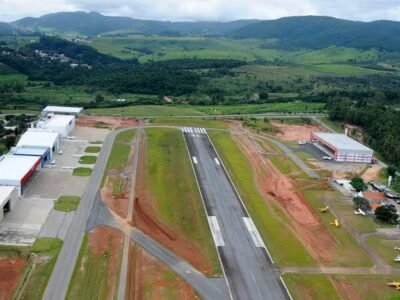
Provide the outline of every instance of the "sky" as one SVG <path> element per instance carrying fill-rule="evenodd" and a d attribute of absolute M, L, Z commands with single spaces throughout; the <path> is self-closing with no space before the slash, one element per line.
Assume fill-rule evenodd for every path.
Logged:
<path fill-rule="evenodd" d="M 323 15 L 352 20 L 368 21 L 386 19 L 400 21 L 400 0 L 52 0 L 48 1 L 38 0 L 0 0 L 0 21 L 13 21 L 28 16 L 37 17 L 48 13 L 64 11 L 96 11 L 106 15 L 125 16 L 142 19 L 182 21 L 225 21 L 241 19 L 275 19 L 288 16 L 309 15 Z"/>

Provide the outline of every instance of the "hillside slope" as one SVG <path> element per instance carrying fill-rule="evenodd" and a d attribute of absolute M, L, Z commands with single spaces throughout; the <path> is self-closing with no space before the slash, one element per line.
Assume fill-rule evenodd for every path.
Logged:
<path fill-rule="evenodd" d="M 264 39 L 270 39 L 271 45 L 280 48 L 290 49 L 293 48 L 303 48 L 320 49 L 331 46 L 342 46 L 363 49 L 374 48 L 391 51 L 398 51 L 400 48 L 400 22 L 388 21 L 359 22 L 337 19 L 329 17 L 305 16 L 303 17 L 291 17 L 268 21 L 263 21 L 245 26 L 229 33 L 228 37 L 243 39 L 249 38 Z"/>

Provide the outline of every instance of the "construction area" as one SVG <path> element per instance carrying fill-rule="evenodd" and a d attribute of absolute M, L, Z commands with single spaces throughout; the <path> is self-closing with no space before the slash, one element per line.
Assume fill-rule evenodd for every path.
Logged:
<path fill-rule="evenodd" d="M 6 168 L 20 160 L 14 174 L 0 171 L 0 205 L 4 208 L 0 228 L 0 242 L 9 245 L 29 245 L 39 258 L 24 259 L 14 256 L 13 282 L 8 285 L 16 289 L 21 279 L 27 282 L 18 294 L 27 296 L 32 279 L 25 280 L 24 270 L 33 265 L 50 267 L 49 275 L 40 286 L 40 295 L 27 299 L 112 299 L 326 299 L 373 299 L 385 299 L 396 295 L 400 269 L 395 260 L 397 241 L 400 237 L 398 230 L 377 222 L 372 215 L 359 213 L 354 209 L 353 198 L 358 195 L 373 204 L 395 203 L 386 191 L 377 190 L 383 167 L 378 163 L 370 166 L 373 154 L 371 150 L 346 136 L 335 133 L 322 123 L 306 120 L 255 120 L 250 122 L 235 120 L 196 120 L 196 126 L 190 126 L 191 120 L 177 120 L 175 124 L 162 125 L 127 117 L 103 117 L 82 115 L 79 109 L 49 107 L 15 147 L 3 158 Z M 359 194 L 350 186 L 353 176 L 359 176 L 369 182 L 368 189 Z M 60 242 L 56 254 L 50 255 L 36 244 L 50 241 Z M 0 256 L 0 278 L 6 277 L 2 270 L 10 270 L 11 260 Z M 13 295 L 13 289 L 9 288 L 0 297 Z M 53 257 L 49 262 L 39 262 L 46 256 Z M 33 270 L 29 278 L 36 278 Z M 327 161 L 323 156 L 333 157 Z"/>

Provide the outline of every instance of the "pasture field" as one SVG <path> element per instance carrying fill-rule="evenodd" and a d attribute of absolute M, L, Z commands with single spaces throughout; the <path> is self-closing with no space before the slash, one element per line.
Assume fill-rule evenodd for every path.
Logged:
<path fill-rule="evenodd" d="M 182 118 L 177 117 L 173 118 L 155 118 L 150 120 L 151 124 L 154 125 L 177 126 L 197 127 L 210 128 L 228 129 L 228 124 L 222 120 L 207 119 L 195 118 Z"/>
<path fill-rule="evenodd" d="M 314 261 L 302 245 L 292 233 L 276 217 L 277 214 L 280 219 L 288 222 L 287 218 L 282 212 L 280 208 L 275 205 L 272 205 L 274 212 L 270 211 L 265 202 L 257 191 L 251 165 L 246 157 L 226 132 L 215 132 L 208 133 L 222 158 L 247 208 L 259 231 L 273 258 L 278 266 L 311 266 L 316 265 Z"/>
<path fill-rule="evenodd" d="M 126 166 L 131 150 L 131 146 L 130 143 L 133 142 L 136 132 L 133 128 L 122 132 L 117 135 L 114 141 L 112 148 L 106 167 L 106 172 L 109 171 L 118 172 L 122 172 Z"/>
<path fill-rule="evenodd" d="M 145 131 L 148 143 L 147 145 L 146 166 L 146 186 L 151 194 L 154 198 L 154 206 L 157 216 L 160 220 L 173 228 L 199 247 L 206 256 L 213 269 L 213 274 L 221 274 L 220 265 L 208 225 L 205 212 L 188 155 L 182 133 L 174 129 L 146 129 Z"/>
<path fill-rule="evenodd" d="M 395 268 L 399 268 L 399 263 L 394 261 L 393 259 L 398 255 L 398 251 L 393 248 L 400 246 L 399 245 L 399 241 L 397 240 L 388 240 L 381 236 L 372 236 L 367 238 L 367 243 L 380 257 L 383 260 L 390 266 Z"/>

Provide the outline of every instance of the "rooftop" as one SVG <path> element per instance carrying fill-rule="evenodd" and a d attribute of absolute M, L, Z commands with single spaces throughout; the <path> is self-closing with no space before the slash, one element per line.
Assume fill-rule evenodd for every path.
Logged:
<path fill-rule="evenodd" d="M 58 106 L 47 106 L 47 107 L 43 109 L 43 112 L 49 113 L 53 112 L 60 113 L 73 113 L 78 114 L 84 109 L 81 107 L 76 107 Z"/>
<path fill-rule="evenodd" d="M 339 149 L 352 150 L 356 150 L 373 151 L 373 150 L 360 143 L 344 134 L 331 133 L 317 132 L 312 133 L 317 136 Z"/>
<path fill-rule="evenodd" d="M 11 152 L 15 155 L 24 155 L 41 156 L 45 154 L 49 149 L 49 147 L 15 147 L 11 149 Z"/>
<path fill-rule="evenodd" d="M 59 133 L 55 132 L 33 129 L 28 129 L 21 137 L 17 145 L 17 147 L 29 146 L 35 146 L 48 147 L 52 148 L 59 137 Z"/>
<path fill-rule="evenodd" d="M 11 194 L 15 189 L 15 187 L 13 186 L 0 186 L 0 206 L 1 208 L 8 199 Z"/>
<path fill-rule="evenodd" d="M 69 125 L 70 123 L 76 117 L 69 115 L 54 115 L 54 116 L 47 120 L 45 122 L 43 125 L 44 128 L 49 127 L 47 128 L 56 127 L 65 127 Z"/>
<path fill-rule="evenodd" d="M 6 155 L 1 157 L 0 158 L 0 180 L 12 180 L 18 181 L 22 180 L 25 175 L 40 161 L 40 157 L 28 156 L 22 156 Z"/>
<path fill-rule="evenodd" d="M 385 200 L 385 196 L 384 193 L 378 192 L 373 192 L 365 191 L 367 192 L 362 192 L 364 198 L 370 201 L 383 201 Z"/>

